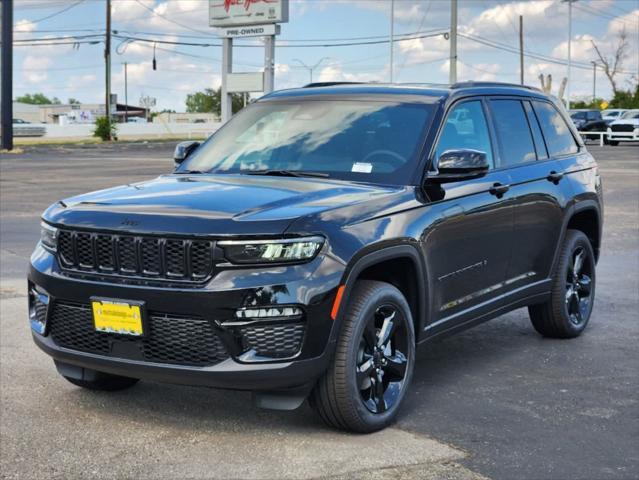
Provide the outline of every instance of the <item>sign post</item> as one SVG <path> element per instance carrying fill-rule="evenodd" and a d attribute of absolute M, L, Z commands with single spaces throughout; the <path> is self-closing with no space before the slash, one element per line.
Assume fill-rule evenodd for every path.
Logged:
<path fill-rule="evenodd" d="M 288 22 L 288 0 L 209 0 L 209 25 L 218 29 L 218 35 L 223 38 L 221 98 L 221 114 L 223 123 L 227 122 L 232 116 L 232 93 L 243 93 L 259 91 L 266 93 L 273 91 L 274 87 L 275 57 L 275 37 L 280 31 L 279 23 Z M 232 59 L 233 38 L 264 37 L 265 53 L 263 74 L 233 74 Z"/>

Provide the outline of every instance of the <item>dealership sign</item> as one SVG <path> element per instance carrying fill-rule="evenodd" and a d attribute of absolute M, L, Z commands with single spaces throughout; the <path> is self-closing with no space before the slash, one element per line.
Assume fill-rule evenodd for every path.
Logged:
<path fill-rule="evenodd" d="M 238 38 L 262 36 L 275 35 L 280 34 L 280 26 L 275 24 L 269 24 L 265 25 L 248 26 L 238 27 L 234 27 L 218 28 L 217 31 L 218 36 L 228 38 Z"/>
<path fill-rule="evenodd" d="M 209 22 L 211 27 L 245 26 L 280 23 L 288 22 L 288 0 L 209 0 Z"/>

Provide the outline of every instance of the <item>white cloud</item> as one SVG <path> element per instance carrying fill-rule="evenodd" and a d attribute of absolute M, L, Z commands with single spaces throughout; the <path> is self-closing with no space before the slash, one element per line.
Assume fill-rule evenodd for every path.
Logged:
<path fill-rule="evenodd" d="M 156 31 L 166 31 L 183 33 L 188 32 L 193 33 L 192 30 L 197 30 L 207 33 L 212 32 L 208 24 L 208 2 L 203 2 L 199 0 L 181 0 L 161 1 L 156 4 L 155 0 L 140 0 L 133 2 L 114 2 L 112 9 L 112 14 L 114 21 L 133 27 Z"/>
<path fill-rule="evenodd" d="M 388 80 L 388 65 L 380 71 L 373 73 L 367 72 L 355 73 L 344 71 L 342 65 L 338 62 L 326 66 L 321 69 L 318 80 L 320 82 L 339 81 L 362 82 L 384 82 Z"/>
<path fill-rule="evenodd" d="M 457 73 L 458 81 L 468 81 L 472 80 L 477 81 L 494 81 L 498 80 L 498 75 L 501 69 L 501 65 L 496 63 L 479 63 L 472 65 L 458 62 L 457 69 Z M 440 67 L 440 71 L 447 74 L 449 71 L 450 61 L 446 60 Z"/>
<path fill-rule="evenodd" d="M 31 84 L 39 84 L 48 79 L 48 68 L 52 65 L 53 61 L 47 57 L 27 55 L 22 62 L 22 74 L 25 82 Z"/>
<path fill-rule="evenodd" d="M 17 21 L 14 26 L 14 32 L 17 33 L 29 33 L 35 31 L 37 27 L 37 24 L 25 19 L 24 19 Z"/>

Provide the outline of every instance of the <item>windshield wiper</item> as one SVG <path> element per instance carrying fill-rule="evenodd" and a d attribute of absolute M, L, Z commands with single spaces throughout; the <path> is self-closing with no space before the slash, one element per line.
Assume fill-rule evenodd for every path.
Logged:
<path fill-rule="evenodd" d="M 182 170 L 180 171 L 175 171 L 174 174 L 201 174 L 208 173 L 200 170 Z"/>
<path fill-rule="evenodd" d="M 329 174 L 321 172 L 300 171 L 296 171 L 283 169 L 266 169 L 262 170 L 257 170 L 240 172 L 243 174 L 250 175 L 263 175 L 267 176 L 271 175 L 276 176 L 305 177 L 316 177 L 325 178 L 329 177 Z"/>

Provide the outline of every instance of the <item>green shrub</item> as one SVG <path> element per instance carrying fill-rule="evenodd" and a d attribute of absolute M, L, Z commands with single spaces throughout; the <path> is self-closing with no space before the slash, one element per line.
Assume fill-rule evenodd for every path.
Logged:
<path fill-rule="evenodd" d="M 97 117 L 95 124 L 95 128 L 93 134 L 94 137 L 98 137 L 105 141 L 113 139 L 113 140 L 117 140 L 117 124 L 106 117 Z"/>

